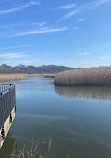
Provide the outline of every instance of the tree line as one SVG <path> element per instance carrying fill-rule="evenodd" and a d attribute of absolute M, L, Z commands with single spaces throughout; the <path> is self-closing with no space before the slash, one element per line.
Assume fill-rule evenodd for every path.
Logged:
<path fill-rule="evenodd" d="M 37 66 L 37 67 L 30 65 L 32 66 L 19 65 L 14 67 L 4 64 L 3 63 L 0 67 L 0 74 L 14 74 L 18 73 L 25 74 L 35 74 L 40 73 L 38 74 L 47 73 L 56 73 L 61 72 L 66 70 L 70 70 L 73 69 L 68 67 L 62 66 L 51 65 L 47 65 Z"/>

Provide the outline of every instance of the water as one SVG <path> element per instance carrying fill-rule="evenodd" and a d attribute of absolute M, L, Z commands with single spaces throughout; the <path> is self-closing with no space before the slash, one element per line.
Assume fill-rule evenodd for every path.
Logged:
<path fill-rule="evenodd" d="M 25 143 L 26 148 L 30 148 L 32 137 L 35 143 L 39 143 L 41 150 L 47 151 L 48 142 L 51 138 L 52 140 L 51 155 L 53 155 L 53 158 L 66 158 L 70 151 L 70 158 L 111 158 L 111 88 L 109 87 L 56 87 L 52 84 L 53 80 L 40 77 L 31 77 L 27 80 L 23 81 L 15 81 L 12 83 L 16 84 L 17 110 L 16 117 L 11 128 L 4 145 L 0 152 L 0 158 L 9 158 L 11 154 L 16 154 L 17 150 L 22 149 Z"/>

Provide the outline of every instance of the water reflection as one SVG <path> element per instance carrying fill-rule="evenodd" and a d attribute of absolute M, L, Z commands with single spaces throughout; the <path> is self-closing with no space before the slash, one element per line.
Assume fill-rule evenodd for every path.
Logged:
<path fill-rule="evenodd" d="M 73 97 L 76 98 L 85 98 L 89 99 L 93 98 L 91 99 L 106 100 L 111 100 L 111 87 L 87 87 L 83 86 L 85 87 L 70 86 L 55 86 L 55 89 L 56 93 L 60 95 L 61 96 L 65 96 L 73 98 Z"/>
<path fill-rule="evenodd" d="M 9 132 L 3 146 L 0 151 L 0 158 L 15 158 L 14 154 L 15 156 L 17 149 L 16 139 L 12 136 L 12 134 L 10 132 L 9 130 Z"/>

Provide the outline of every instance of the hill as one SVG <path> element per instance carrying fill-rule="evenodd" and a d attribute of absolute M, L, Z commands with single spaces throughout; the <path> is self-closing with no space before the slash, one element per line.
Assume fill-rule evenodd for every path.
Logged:
<path fill-rule="evenodd" d="M 25 74 L 40 74 L 47 73 L 45 74 L 50 73 L 55 73 L 62 72 L 68 70 L 72 70 L 73 68 L 62 66 L 50 65 L 36 66 L 38 67 L 32 66 L 18 65 L 19 66 L 12 67 L 8 65 L 4 64 L 3 63 L 0 67 L 0 74 L 18 74 L 16 73 Z"/>

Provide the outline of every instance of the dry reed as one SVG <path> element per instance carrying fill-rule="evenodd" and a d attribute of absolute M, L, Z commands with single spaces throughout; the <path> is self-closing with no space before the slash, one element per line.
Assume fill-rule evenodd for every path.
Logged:
<path fill-rule="evenodd" d="M 106 86 L 111 85 L 111 66 L 107 67 L 103 67 L 93 68 L 82 69 L 78 69 L 66 71 L 59 73 L 55 76 L 55 85 L 61 85 L 70 86 L 68 85 L 73 86 L 71 85 L 78 86 L 84 86 L 88 85 L 93 86 Z"/>
<path fill-rule="evenodd" d="M 0 82 L 5 82 L 17 80 L 25 80 L 28 78 L 26 77 L 33 76 L 40 76 L 47 77 L 45 76 L 51 77 L 55 75 L 53 74 L 0 74 Z"/>

